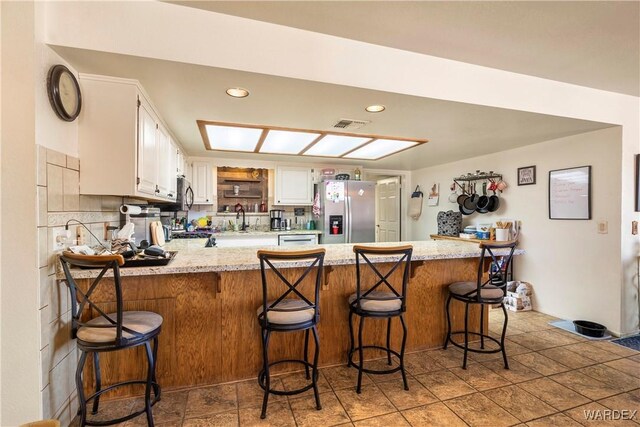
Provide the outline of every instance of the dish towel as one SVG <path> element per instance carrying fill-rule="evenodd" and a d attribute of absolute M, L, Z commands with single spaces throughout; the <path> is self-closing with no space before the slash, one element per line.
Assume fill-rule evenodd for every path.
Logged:
<path fill-rule="evenodd" d="M 319 192 L 316 192 L 314 199 L 314 202 L 312 208 L 312 212 L 315 217 L 319 217 L 320 215 L 320 197 Z"/>
<path fill-rule="evenodd" d="M 409 208 L 408 213 L 410 217 L 414 220 L 418 220 L 421 215 L 423 198 L 423 194 L 420 190 L 418 185 L 413 193 L 409 201 Z"/>

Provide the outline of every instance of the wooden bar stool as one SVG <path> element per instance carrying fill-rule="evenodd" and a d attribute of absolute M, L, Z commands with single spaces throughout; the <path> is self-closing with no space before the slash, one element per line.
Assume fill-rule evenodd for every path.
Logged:
<path fill-rule="evenodd" d="M 153 426 L 152 406 L 160 399 L 161 390 L 156 380 L 155 372 L 158 343 L 158 337 L 164 319 L 159 314 L 145 311 L 124 311 L 119 267 L 125 263 L 122 255 L 94 256 L 80 255 L 65 251 L 60 259 L 65 276 L 65 281 L 71 293 L 72 338 L 77 338 L 77 346 L 81 353 L 78 363 L 75 377 L 79 403 L 80 426 L 90 425 L 101 426 L 121 423 L 145 413 L 148 425 Z M 145 380 L 131 380 L 121 382 L 102 388 L 101 383 L 101 371 L 98 354 L 135 347 L 145 345 L 147 364 L 147 375 Z M 131 414 L 116 419 L 96 421 L 87 420 L 87 403 L 92 402 L 92 414 L 98 413 L 100 396 L 105 393 L 119 387 L 133 384 L 145 384 L 144 408 Z M 108 314 L 92 301 L 91 297 L 105 275 L 110 269 L 113 274 L 114 293 L 116 300 L 116 311 Z M 77 285 L 70 272 L 70 267 L 95 268 L 103 268 L 84 294 Z M 83 382 L 83 370 L 88 354 L 92 354 L 96 378 L 95 393 L 85 397 Z M 86 322 L 80 321 L 85 308 L 97 312 L 98 316 Z M 150 398 L 153 390 L 154 398 Z"/>
<path fill-rule="evenodd" d="M 321 410 L 321 406 L 317 384 L 318 374 L 317 366 L 320 348 L 320 344 L 316 325 L 319 321 L 319 293 L 321 281 L 321 274 L 325 252 L 324 248 L 305 251 L 278 251 L 258 250 L 257 255 L 260 260 L 263 295 L 263 303 L 257 310 L 257 316 L 261 329 L 263 349 L 263 368 L 258 375 L 258 382 L 264 393 L 261 418 L 266 418 L 266 414 L 269 394 L 282 395 L 293 395 L 301 393 L 313 388 L 317 409 Z M 305 331 L 304 355 L 302 360 L 298 359 L 291 359 L 269 362 L 269 341 L 272 332 L 294 332 Z M 283 363 L 297 363 L 304 366 L 306 377 L 311 383 L 296 390 L 284 391 L 271 389 L 270 367 Z M 294 267 L 306 268 L 292 284 L 272 261 L 288 263 L 295 263 Z M 277 283 L 285 284 L 286 290 L 273 300 L 268 297 L 270 287 L 274 288 Z M 312 330 L 315 344 L 314 360 L 310 364 L 308 357 L 309 331 Z M 306 293 L 298 287 L 308 275 L 315 282 L 312 291 Z M 269 281 L 267 277 L 267 266 L 279 280 Z"/>
<path fill-rule="evenodd" d="M 348 299 L 350 310 L 349 318 L 350 338 L 350 347 L 348 355 L 348 366 L 352 366 L 358 369 L 357 393 L 361 393 L 362 376 L 364 372 L 371 374 L 388 374 L 401 371 L 405 390 L 409 390 L 404 365 L 404 355 L 407 333 L 407 329 L 404 319 L 404 313 L 406 309 L 406 295 L 413 247 L 409 245 L 392 247 L 377 247 L 356 245 L 352 248 L 356 255 L 356 293 L 351 295 Z M 365 318 L 387 319 L 386 347 L 374 345 L 363 345 L 362 335 Z M 391 358 L 392 354 L 399 359 L 399 367 L 383 370 L 372 370 L 364 367 L 364 351 L 366 348 L 384 350 L 387 354 L 388 365 L 392 364 Z M 392 350 L 390 345 L 391 329 L 391 321 L 393 317 L 399 317 L 403 328 L 403 337 L 400 352 Z M 361 258 L 377 277 L 376 283 L 367 290 L 363 290 L 362 281 Z M 386 257 L 390 258 L 388 262 L 396 262 L 384 276 L 372 262 L 369 257 Z M 400 268 L 402 273 L 402 283 L 396 289 L 389 281 L 389 277 Z M 354 347 L 353 319 L 354 315 L 360 316 L 358 335 L 358 347 Z M 357 351 L 360 359 L 357 364 L 353 361 L 353 355 Z M 384 284 L 388 290 L 378 290 Z"/>
<path fill-rule="evenodd" d="M 449 343 L 464 350 L 463 364 L 461 368 L 466 369 L 468 352 L 483 353 L 493 353 L 502 352 L 505 369 L 509 369 L 504 343 L 508 320 L 507 311 L 504 305 L 504 298 L 506 294 L 507 274 L 518 241 L 490 243 L 480 243 L 481 252 L 476 282 L 456 282 L 449 285 L 449 294 L 446 305 L 447 327 L 447 333 L 443 349 L 447 349 Z M 485 305 L 500 305 L 504 314 L 504 323 L 500 341 L 484 332 L 484 311 Z M 465 304 L 465 311 L 464 330 L 451 332 L 450 306 L 452 298 Z M 469 332 L 469 307 L 474 304 L 479 304 L 481 309 L 480 318 L 480 332 Z M 485 258 L 488 254 L 492 261 L 492 265 L 501 267 L 495 271 L 490 268 L 487 281 L 483 281 L 483 270 Z M 469 348 L 469 335 L 480 336 L 480 348 Z M 484 344 L 485 338 L 499 345 L 499 349 L 486 349 Z M 452 335 L 464 335 L 464 346 L 452 340 Z M 497 249 L 508 249 L 508 254 L 504 256 L 496 255 L 493 251 Z"/>

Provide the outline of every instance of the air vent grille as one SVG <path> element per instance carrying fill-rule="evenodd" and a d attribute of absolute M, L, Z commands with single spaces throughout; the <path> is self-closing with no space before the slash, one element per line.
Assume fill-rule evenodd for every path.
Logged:
<path fill-rule="evenodd" d="M 359 129 L 370 123 L 370 121 L 350 119 L 345 119 L 341 119 L 333 125 L 333 128 L 349 130 Z"/>

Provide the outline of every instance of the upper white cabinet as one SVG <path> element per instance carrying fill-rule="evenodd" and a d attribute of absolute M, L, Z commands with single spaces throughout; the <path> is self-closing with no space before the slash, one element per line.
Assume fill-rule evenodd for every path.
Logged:
<path fill-rule="evenodd" d="M 313 176 L 311 168 L 288 166 L 280 166 L 276 168 L 275 181 L 275 192 L 274 205 L 312 205 L 314 197 L 313 190 Z"/>
<path fill-rule="evenodd" d="M 80 194 L 131 196 L 154 200 L 165 201 L 175 200 L 177 175 L 176 154 L 178 147 L 137 81 L 133 80 L 80 74 L 80 83 L 83 96 L 83 107 L 79 122 L 79 151 L 82 168 L 80 175 Z"/>
<path fill-rule="evenodd" d="M 191 183 L 194 194 L 194 204 L 214 204 L 213 179 L 213 172 L 211 164 L 207 162 L 202 162 L 194 161 L 192 165 L 192 179 Z"/>

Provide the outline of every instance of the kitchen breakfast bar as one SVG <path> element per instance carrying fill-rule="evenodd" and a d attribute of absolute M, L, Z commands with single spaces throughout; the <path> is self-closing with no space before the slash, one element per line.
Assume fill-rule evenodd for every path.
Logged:
<path fill-rule="evenodd" d="M 204 248 L 204 240 L 172 240 L 164 248 L 178 253 L 168 266 L 121 268 L 124 309 L 150 311 L 160 314 L 164 319 L 159 341 L 157 364 L 157 378 L 164 390 L 228 382 L 256 377 L 262 366 L 261 336 L 256 311 L 263 301 L 260 265 L 255 248 Z M 475 243 L 442 240 L 406 242 L 379 246 L 412 244 L 413 252 L 405 318 L 408 329 L 406 352 L 442 346 L 446 332 L 445 305 L 448 285 L 457 281 L 476 281 L 480 251 Z M 326 248 L 319 307 L 320 367 L 346 363 L 349 346 L 349 308 L 347 299 L 356 289 L 355 257 L 351 243 L 304 247 L 309 248 L 322 247 Z M 103 387 L 113 383 L 145 375 L 144 346 L 103 355 L 101 359 Z M 270 360 L 299 359 L 303 352 L 302 332 L 274 334 L 270 346 Z M 91 298 L 100 309 L 107 313 L 115 311 L 115 296 L 111 278 L 104 277 Z M 365 327 L 364 340 L 372 344 L 383 344 L 386 338 L 386 321 L 370 319 Z M 72 275 L 81 289 L 86 290 L 100 271 L 73 269 Z M 276 265 L 290 281 L 301 274 L 300 264 L 290 262 Z M 454 302 L 451 309 L 453 330 L 463 327 L 463 306 Z M 391 348 L 399 348 L 402 334 L 399 321 L 395 319 L 392 325 Z M 372 261 L 384 275 L 392 264 L 387 257 L 372 257 Z M 300 365 L 284 364 L 273 370 L 273 374 L 300 369 Z M 364 275 L 363 289 L 374 284 L 377 278 L 369 271 Z M 114 396 L 139 394 L 140 389 L 132 390 L 125 387 L 117 390 Z M 85 373 L 85 385 L 93 384 L 92 368 L 88 362 Z M 479 310 L 471 309 L 470 322 L 479 327 Z M 84 315 L 90 319 L 97 315 L 91 307 Z M 306 279 L 299 285 L 303 289 L 314 285 Z M 364 356 L 368 359 L 384 356 L 373 352 Z M 487 257 L 484 264 L 486 273 L 491 262 Z M 274 299 L 282 290 L 276 290 L 269 298 Z M 389 277 L 394 280 L 398 270 Z M 525 253 L 519 249 L 515 255 Z"/>

